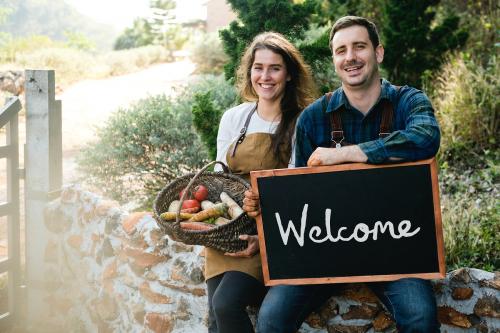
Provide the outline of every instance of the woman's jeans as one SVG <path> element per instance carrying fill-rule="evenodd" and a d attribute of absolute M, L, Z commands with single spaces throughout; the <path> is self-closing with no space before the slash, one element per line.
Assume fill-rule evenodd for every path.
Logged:
<path fill-rule="evenodd" d="M 439 332 L 440 325 L 437 320 L 437 309 L 433 290 L 429 281 L 420 279 L 410 278 L 395 281 L 371 283 L 367 284 L 381 300 L 395 319 L 400 333 L 432 333 Z M 326 301 L 339 285 L 313 285 L 291 286 L 279 285 L 271 288 L 265 297 L 258 316 L 257 333 L 295 333 L 309 314 L 312 311 Z"/>
<path fill-rule="evenodd" d="M 250 275 L 236 271 L 229 271 L 207 280 L 209 314 L 208 333 L 250 333 L 254 332 L 252 324 L 246 311 L 246 306 L 251 305 L 258 306 L 262 301 L 265 295 L 267 288 L 259 281 Z"/>

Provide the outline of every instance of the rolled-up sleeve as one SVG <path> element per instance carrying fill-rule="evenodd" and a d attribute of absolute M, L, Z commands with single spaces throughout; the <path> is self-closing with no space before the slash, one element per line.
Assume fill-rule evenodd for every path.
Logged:
<path fill-rule="evenodd" d="M 439 148 L 440 140 L 440 130 L 431 104 L 428 98 L 421 92 L 415 89 L 415 92 L 408 94 L 401 102 L 401 110 L 403 118 L 402 124 L 404 128 L 394 131 L 387 137 L 358 144 L 361 149 L 368 157 L 368 163 L 382 163 L 392 158 L 400 159 L 408 161 L 414 161 L 432 157 L 436 154 Z"/>

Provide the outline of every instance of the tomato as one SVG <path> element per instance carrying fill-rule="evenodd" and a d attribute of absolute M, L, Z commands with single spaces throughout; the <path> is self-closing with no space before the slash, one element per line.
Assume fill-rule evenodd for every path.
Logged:
<path fill-rule="evenodd" d="M 188 200 L 185 200 L 182 205 L 181 208 L 181 209 L 185 209 L 196 208 L 199 210 L 201 207 L 200 202 L 196 200 L 192 199 Z"/>
<path fill-rule="evenodd" d="M 208 189 L 203 185 L 199 185 L 195 187 L 194 192 L 194 198 L 200 202 L 206 200 L 208 196 Z"/>
<path fill-rule="evenodd" d="M 183 195 L 186 190 L 186 188 L 184 188 L 184 190 L 183 188 L 179 194 L 179 199 L 181 199 Z M 190 191 L 186 194 L 186 198 L 185 198 L 186 200 L 191 199 L 192 199 L 192 195 L 191 195 Z"/>

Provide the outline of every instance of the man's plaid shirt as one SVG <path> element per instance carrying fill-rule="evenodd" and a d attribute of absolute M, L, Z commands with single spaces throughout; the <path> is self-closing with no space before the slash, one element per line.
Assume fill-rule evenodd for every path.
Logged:
<path fill-rule="evenodd" d="M 323 106 L 325 95 L 307 107 L 300 116 L 297 123 L 295 149 L 295 167 L 306 166 L 310 156 L 317 147 L 331 147 L 331 133 L 330 112 L 338 112 L 341 106 L 346 107 L 342 114 L 342 124 L 346 143 L 357 144 L 368 157 L 368 163 L 376 164 L 386 162 L 390 157 L 401 158 L 406 161 L 414 161 L 432 157 L 437 153 L 440 141 L 440 130 L 434 115 L 434 111 L 428 97 L 422 92 L 414 88 L 403 86 L 398 90 L 386 80 L 382 80 L 382 91 L 379 99 L 369 112 L 365 115 L 351 106 L 342 88 L 337 89 L 332 96 L 325 112 Z M 387 98 L 393 105 L 394 115 L 391 134 L 384 138 L 379 138 L 382 109 L 380 101 Z"/>

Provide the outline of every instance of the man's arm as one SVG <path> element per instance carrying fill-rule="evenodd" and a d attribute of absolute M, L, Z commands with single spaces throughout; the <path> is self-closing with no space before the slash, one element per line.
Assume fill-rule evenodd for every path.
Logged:
<path fill-rule="evenodd" d="M 432 157 L 436 154 L 439 147 L 440 137 L 440 132 L 439 127 L 434 115 L 434 111 L 428 98 L 421 92 L 415 89 L 409 88 L 413 90 L 407 93 L 403 101 L 402 110 L 405 121 L 404 128 L 395 131 L 385 138 L 365 142 L 358 145 L 348 146 L 340 148 L 316 148 L 310 157 L 307 163 L 308 166 L 330 165 L 351 162 L 366 162 L 376 164 L 391 161 L 398 161 L 402 160 L 413 161 Z"/>
<path fill-rule="evenodd" d="M 388 136 L 384 138 L 366 142 L 359 144 L 359 148 L 367 155 L 367 162 L 376 164 L 392 160 L 399 160 L 414 161 L 432 157 L 436 154 L 439 148 L 440 140 L 440 130 L 431 103 L 425 94 L 413 88 L 408 88 L 412 91 L 406 93 L 400 102 L 404 119 L 404 128 L 394 131 Z"/>
<path fill-rule="evenodd" d="M 339 148 L 326 148 L 320 147 L 315 150 L 312 154 L 308 160 L 307 165 L 310 167 L 315 166 L 328 165 L 332 165 L 350 162 L 366 162 L 368 159 L 367 155 L 362 151 L 358 145 L 352 145 Z"/>

